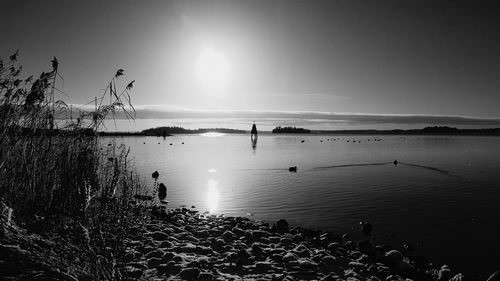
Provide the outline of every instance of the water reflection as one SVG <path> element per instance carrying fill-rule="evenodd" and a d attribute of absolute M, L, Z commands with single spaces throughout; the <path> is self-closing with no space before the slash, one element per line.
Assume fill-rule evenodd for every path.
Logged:
<path fill-rule="evenodd" d="M 225 135 L 225 133 L 213 132 L 206 132 L 208 133 L 203 133 L 199 135 L 206 137 L 212 137 L 210 138 L 216 137 L 220 137 Z"/>
<path fill-rule="evenodd" d="M 207 197 L 207 202 L 209 210 L 210 213 L 214 213 L 217 209 L 218 208 L 219 196 L 219 192 L 217 186 L 218 186 L 218 182 L 212 179 L 210 179 L 207 184 L 208 188 Z"/>
<path fill-rule="evenodd" d="M 256 152 L 257 143 L 257 139 L 258 139 L 257 135 L 252 134 L 251 137 L 252 148 L 254 153 Z"/>

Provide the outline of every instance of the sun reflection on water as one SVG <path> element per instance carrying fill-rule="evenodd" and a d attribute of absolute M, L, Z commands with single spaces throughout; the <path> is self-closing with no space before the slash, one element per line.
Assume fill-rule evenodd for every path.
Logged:
<path fill-rule="evenodd" d="M 207 185 L 208 185 L 207 200 L 209 211 L 210 213 L 214 213 L 217 209 L 219 200 L 219 192 L 217 187 L 218 183 L 217 181 L 210 179 Z"/>
<path fill-rule="evenodd" d="M 205 133 L 202 133 L 200 134 L 201 136 L 213 138 L 214 137 L 220 137 L 225 135 L 225 133 L 213 132 L 209 132 Z"/>

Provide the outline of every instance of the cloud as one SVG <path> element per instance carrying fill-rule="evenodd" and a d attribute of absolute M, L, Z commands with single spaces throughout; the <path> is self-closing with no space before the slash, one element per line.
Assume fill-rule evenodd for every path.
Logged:
<path fill-rule="evenodd" d="M 317 112 L 303 111 L 238 111 L 224 110 L 220 111 L 212 110 L 197 110 L 177 108 L 166 108 L 159 106 L 140 106 L 136 108 L 138 119 L 156 119 L 160 118 L 171 119 L 184 119 L 188 118 L 195 119 L 252 119 L 259 120 L 264 119 L 268 121 L 274 120 L 279 121 L 291 120 L 296 121 L 303 120 L 304 123 L 323 123 L 356 124 L 424 124 L 447 125 L 471 125 L 500 126 L 500 118 L 486 118 L 462 116 L 442 115 L 406 114 L 381 114 L 347 113 Z"/>
<path fill-rule="evenodd" d="M 268 124 L 285 125 L 290 124 L 298 126 L 330 125 L 373 125 L 390 124 L 413 125 L 425 124 L 430 125 L 448 125 L 487 126 L 489 127 L 496 126 L 500 127 L 500 118 L 487 118 L 463 116 L 445 115 L 407 114 L 378 114 L 356 113 L 343 113 L 300 111 L 273 111 L 229 110 L 201 110 L 191 109 L 173 106 L 155 105 L 140 105 L 135 107 L 136 113 L 136 120 L 151 119 L 158 119 L 181 120 L 190 120 L 194 123 L 220 122 L 229 123 L 246 123 L 254 121 Z M 80 106 L 80 110 L 92 110 L 93 106 Z M 124 114 L 118 113 L 116 119 L 125 119 Z"/>

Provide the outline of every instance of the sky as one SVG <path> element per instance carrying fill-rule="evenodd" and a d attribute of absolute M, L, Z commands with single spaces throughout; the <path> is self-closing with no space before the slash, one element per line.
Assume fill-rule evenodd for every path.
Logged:
<path fill-rule="evenodd" d="M 118 68 L 125 69 L 125 76 L 119 78 L 122 88 L 133 79 L 132 102 L 137 109 L 136 122 L 121 121 L 117 130 L 139 130 L 160 125 L 179 125 L 187 127 L 225 127 L 249 129 L 253 121 L 267 129 L 280 125 L 294 125 L 317 129 L 416 128 L 428 125 L 446 125 L 458 127 L 500 127 L 500 3 L 496 1 L 409 1 L 403 0 L 381 1 L 283 1 L 269 0 L 257 1 L 42 1 L 0 0 L 3 24 L 0 57 L 6 58 L 18 49 L 20 54 L 19 60 L 26 76 L 51 70 L 50 61 L 55 55 L 60 63 L 59 70 L 64 80 L 57 87 L 69 95 L 63 99 L 77 108 L 100 95 Z"/>

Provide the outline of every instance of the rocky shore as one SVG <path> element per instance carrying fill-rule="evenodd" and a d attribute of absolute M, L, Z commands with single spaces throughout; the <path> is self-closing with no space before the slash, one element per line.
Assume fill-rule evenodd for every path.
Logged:
<path fill-rule="evenodd" d="M 386 245 L 376 245 L 370 241 L 371 224 L 363 224 L 360 230 L 366 235 L 366 240 L 352 242 L 346 234 L 342 237 L 332 233 L 299 228 L 291 228 L 285 220 L 270 224 L 241 217 L 214 216 L 191 209 L 168 209 L 154 208 L 151 217 L 134 225 L 126 236 L 126 249 L 123 257 L 116 257 L 115 273 L 96 277 L 89 275 L 84 256 L 93 256 L 86 248 L 87 243 L 84 228 L 73 225 L 75 239 L 52 239 L 28 232 L 13 222 L 3 219 L 0 238 L 0 276 L 5 280 L 87 280 L 108 279 L 131 280 L 348 280 L 472 280 L 459 273 L 454 272 L 446 265 L 437 267 L 420 258 L 407 255 Z M 493 274 L 488 280 L 498 280 Z M 99 260 L 95 259 L 94 263 L 98 267 Z"/>

